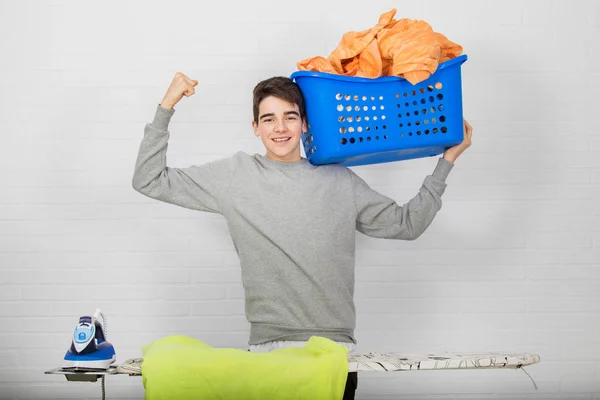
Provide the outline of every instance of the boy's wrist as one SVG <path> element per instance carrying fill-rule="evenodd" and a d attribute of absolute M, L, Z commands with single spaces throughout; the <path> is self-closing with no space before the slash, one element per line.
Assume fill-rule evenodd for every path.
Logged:
<path fill-rule="evenodd" d="M 168 110 L 172 110 L 174 105 L 170 104 L 171 103 L 165 102 L 164 101 L 159 104 L 162 108 L 164 108 Z"/>
<path fill-rule="evenodd" d="M 445 155 L 444 153 L 443 158 L 446 160 L 454 164 L 455 160 L 456 162 L 456 157 L 446 154 Z"/>

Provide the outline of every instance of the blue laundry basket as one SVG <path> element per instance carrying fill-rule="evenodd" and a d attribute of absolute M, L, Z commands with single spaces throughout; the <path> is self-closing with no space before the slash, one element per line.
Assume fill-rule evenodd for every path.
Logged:
<path fill-rule="evenodd" d="M 371 79 L 308 71 L 296 71 L 290 76 L 299 86 L 305 99 L 308 130 L 301 138 L 307 159 L 314 165 L 337 163 L 342 165 L 351 166 L 380 163 L 433 156 L 443 153 L 445 149 L 463 141 L 463 124 L 461 66 L 468 58 L 465 54 L 439 65 L 436 71 L 427 80 L 415 85 L 402 78 L 390 76 Z"/>

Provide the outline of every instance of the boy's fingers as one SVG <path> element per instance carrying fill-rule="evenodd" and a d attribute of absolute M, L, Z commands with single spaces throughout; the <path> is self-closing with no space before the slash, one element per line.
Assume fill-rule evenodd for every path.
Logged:
<path fill-rule="evenodd" d="M 198 83 L 198 81 L 197 80 L 193 80 L 187 77 L 185 77 L 185 79 L 186 83 L 193 87 L 197 85 Z"/>

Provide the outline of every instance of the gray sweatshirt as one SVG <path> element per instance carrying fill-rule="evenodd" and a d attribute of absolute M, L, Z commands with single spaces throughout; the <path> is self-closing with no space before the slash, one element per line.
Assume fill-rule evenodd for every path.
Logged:
<path fill-rule="evenodd" d="M 441 207 L 441 197 L 446 187 L 445 179 L 454 165 L 440 157 L 432 175 L 426 177 L 417 195 L 403 206 L 371 189 L 361 178 L 348 168 L 337 165 L 313 166 L 306 158 L 298 162 L 282 163 L 257 154 L 253 156 L 240 152 L 229 158 L 187 168 L 172 168 L 165 165 L 169 136 L 168 125 L 175 111 L 158 106 L 153 121 L 145 126 L 144 136 L 140 146 L 132 183 L 135 190 L 151 198 L 195 210 L 223 214 L 241 263 L 242 282 L 245 290 L 246 313 L 251 329 L 249 345 L 275 340 L 306 340 L 315 335 L 343 342 L 354 342 L 355 314 L 354 300 L 355 234 L 356 230 L 372 237 L 408 240 L 416 239 L 426 230 Z"/>

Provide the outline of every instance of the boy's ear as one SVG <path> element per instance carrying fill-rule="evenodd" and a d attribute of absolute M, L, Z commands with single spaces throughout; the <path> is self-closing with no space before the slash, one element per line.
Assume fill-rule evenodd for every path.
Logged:
<path fill-rule="evenodd" d="M 252 120 L 252 125 L 254 132 L 255 136 L 260 136 L 260 133 L 258 129 L 258 123 L 257 125 L 256 121 Z"/>
<path fill-rule="evenodd" d="M 307 130 L 307 125 L 306 118 L 303 118 L 302 127 L 302 132 L 303 134 L 307 132 L 308 128 Z"/>

